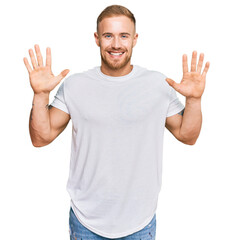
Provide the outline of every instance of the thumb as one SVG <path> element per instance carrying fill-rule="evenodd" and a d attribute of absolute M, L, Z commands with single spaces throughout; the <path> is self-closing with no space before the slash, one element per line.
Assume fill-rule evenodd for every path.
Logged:
<path fill-rule="evenodd" d="M 177 91 L 179 92 L 179 84 L 177 83 L 173 80 L 169 78 L 166 78 L 167 83 Z"/>
<path fill-rule="evenodd" d="M 59 83 L 60 83 L 61 80 L 68 74 L 70 70 L 68 69 L 66 69 L 62 71 L 56 78 L 57 85 Z"/>

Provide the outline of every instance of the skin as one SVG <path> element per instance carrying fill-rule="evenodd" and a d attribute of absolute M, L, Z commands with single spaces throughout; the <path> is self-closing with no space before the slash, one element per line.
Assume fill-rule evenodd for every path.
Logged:
<path fill-rule="evenodd" d="M 41 52 L 39 47 L 36 43 L 35 48 L 36 58 L 32 49 L 28 49 L 31 60 L 32 68 L 26 58 L 23 59 L 29 74 L 30 83 L 34 93 L 33 101 L 33 105 L 30 116 L 29 124 L 29 128 L 32 144 L 36 147 L 41 147 L 49 144 L 65 129 L 70 119 L 70 115 L 56 108 L 49 107 L 49 94 L 61 81 L 68 73 L 68 69 L 63 70 L 58 76 L 54 76 L 51 69 L 51 48 L 46 48 L 46 61 L 44 65 Z M 167 78 L 167 83 L 186 98 L 185 110 L 166 119 L 166 128 L 180 141 L 186 144 L 193 145 L 196 141 L 199 135 L 202 123 L 201 104 L 201 97 L 204 91 L 206 76 L 210 64 L 206 62 L 203 72 L 201 72 L 204 58 L 204 54 L 201 54 L 197 64 L 197 53 L 195 50 L 192 55 L 191 70 L 188 71 L 187 56 L 183 54 L 183 76 L 181 82 L 177 84 L 174 80 Z M 98 47 L 100 47 L 101 63 L 101 71 L 105 74 L 111 76 L 124 76 L 132 71 L 131 59 L 133 47 L 137 44 L 138 35 L 135 31 L 135 27 L 133 23 L 128 17 L 122 16 L 104 18 L 99 24 L 98 32 L 94 33 L 95 40 Z M 125 52 L 120 56 L 114 56 L 109 53 Z"/>
<path fill-rule="evenodd" d="M 188 68 L 187 57 L 185 53 L 182 58 L 183 72 L 183 76 L 181 82 L 177 83 L 173 80 L 169 78 L 166 79 L 169 85 L 175 89 L 179 93 L 186 97 L 185 110 L 183 114 L 177 114 L 166 119 L 166 128 L 180 141 L 187 144 L 192 145 L 196 142 L 200 133 L 202 123 L 201 102 L 201 98 L 205 89 L 206 75 L 208 71 L 210 64 L 209 62 L 206 63 L 203 72 L 202 70 L 204 58 L 204 54 L 201 53 L 197 64 L 197 52 L 193 50 L 192 56 L 190 72 Z"/>
<path fill-rule="evenodd" d="M 60 82 L 68 73 L 70 71 L 67 69 L 63 70 L 58 76 L 54 76 L 51 69 L 51 49 L 49 48 L 46 49 L 46 62 L 44 65 L 43 60 L 38 44 L 35 45 L 36 59 L 32 49 L 29 49 L 29 54 L 31 59 L 32 67 L 30 65 L 27 59 L 28 58 L 24 58 L 24 63 L 28 71 L 30 83 L 34 93 L 32 108 L 30 115 L 29 124 L 29 130 L 31 139 L 33 146 L 37 147 L 41 147 L 47 145 L 55 139 L 65 128 L 70 120 L 70 115 L 56 108 L 48 107 L 49 101 L 49 94 Z"/>
<path fill-rule="evenodd" d="M 101 61 L 101 71 L 105 74 L 111 76 L 122 76 L 127 74 L 131 72 L 133 66 L 130 64 L 133 48 L 136 44 L 138 35 L 135 31 L 135 27 L 132 20 L 125 16 L 116 16 L 118 17 L 105 18 L 99 23 L 98 32 L 95 32 L 94 35 L 97 46 L 100 47 Z M 125 53 L 119 56 L 114 56 L 109 53 L 111 52 L 123 52 Z"/>

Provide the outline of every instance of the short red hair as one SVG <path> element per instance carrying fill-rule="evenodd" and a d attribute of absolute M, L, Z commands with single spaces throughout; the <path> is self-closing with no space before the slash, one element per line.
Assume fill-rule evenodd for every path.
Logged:
<path fill-rule="evenodd" d="M 97 33 L 98 31 L 98 26 L 99 24 L 104 18 L 118 16 L 125 16 L 129 18 L 133 21 L 135 28 L 136 26 L 136 20 L 133 14 L 130 10 L 123 6 L 119 5 L 112 5 L 107 7 L 101 12 L 102 13 L 98 16 L 97 21 Z"/>

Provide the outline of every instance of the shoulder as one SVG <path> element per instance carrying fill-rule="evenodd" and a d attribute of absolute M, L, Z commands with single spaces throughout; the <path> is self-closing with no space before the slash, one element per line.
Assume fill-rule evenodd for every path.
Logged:
<path fill-rule="evenodd" d="M 144 67 L 138 66 L 137 65 L 139 75 L 140 75 L 145 79 L 151 80 L 151 81 L 155 82 L 155 83 L 160 85 L 165 88 L 170 89 L 170 87 L 166 80 L 167 76 L 164 74 L 158 71 L 149 69 Z"/>
<path fill-rule="evenodd" d="M 95 70 L 96 66 L 95 68 L 89 69 L 81 72 L 75 73 L 72 74 L 65 79 L 64 82 L 66 88 L 71 88 L 77 85 L 78 84 L 82 84 L 82 82 L 83 82 L 87 79 L 89 79 Z"/>
<path fill-rule="evenodd" d="M 149 69 L 148 68 L 137 65 L 134 66 L 137 68 L 137 72 L 145 76 L 151 77 L 159 79 L 166 79 L 166 75 L 158 71 Z"/>

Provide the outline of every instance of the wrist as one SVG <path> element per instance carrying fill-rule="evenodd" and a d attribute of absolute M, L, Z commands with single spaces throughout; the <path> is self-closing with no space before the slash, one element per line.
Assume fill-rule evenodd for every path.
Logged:
<path fill-rule="evenodd" d="M 34 93 L 34 95 L 32 105 L 42 105 L 46 106 L 49 102 L 49 93 Z"/>
<path fill-rule="evenodd" d="M 200 104 L 201 102 L 201 97 L 199 98 L 190 97 L 186 97 L 186 103 L 191 104 Z"/>
<path fill-rule="evenodd" d="M 49 96 L 50 92 L 34 92 L 34 96 L 39 97 L 45 97 Z"/>

